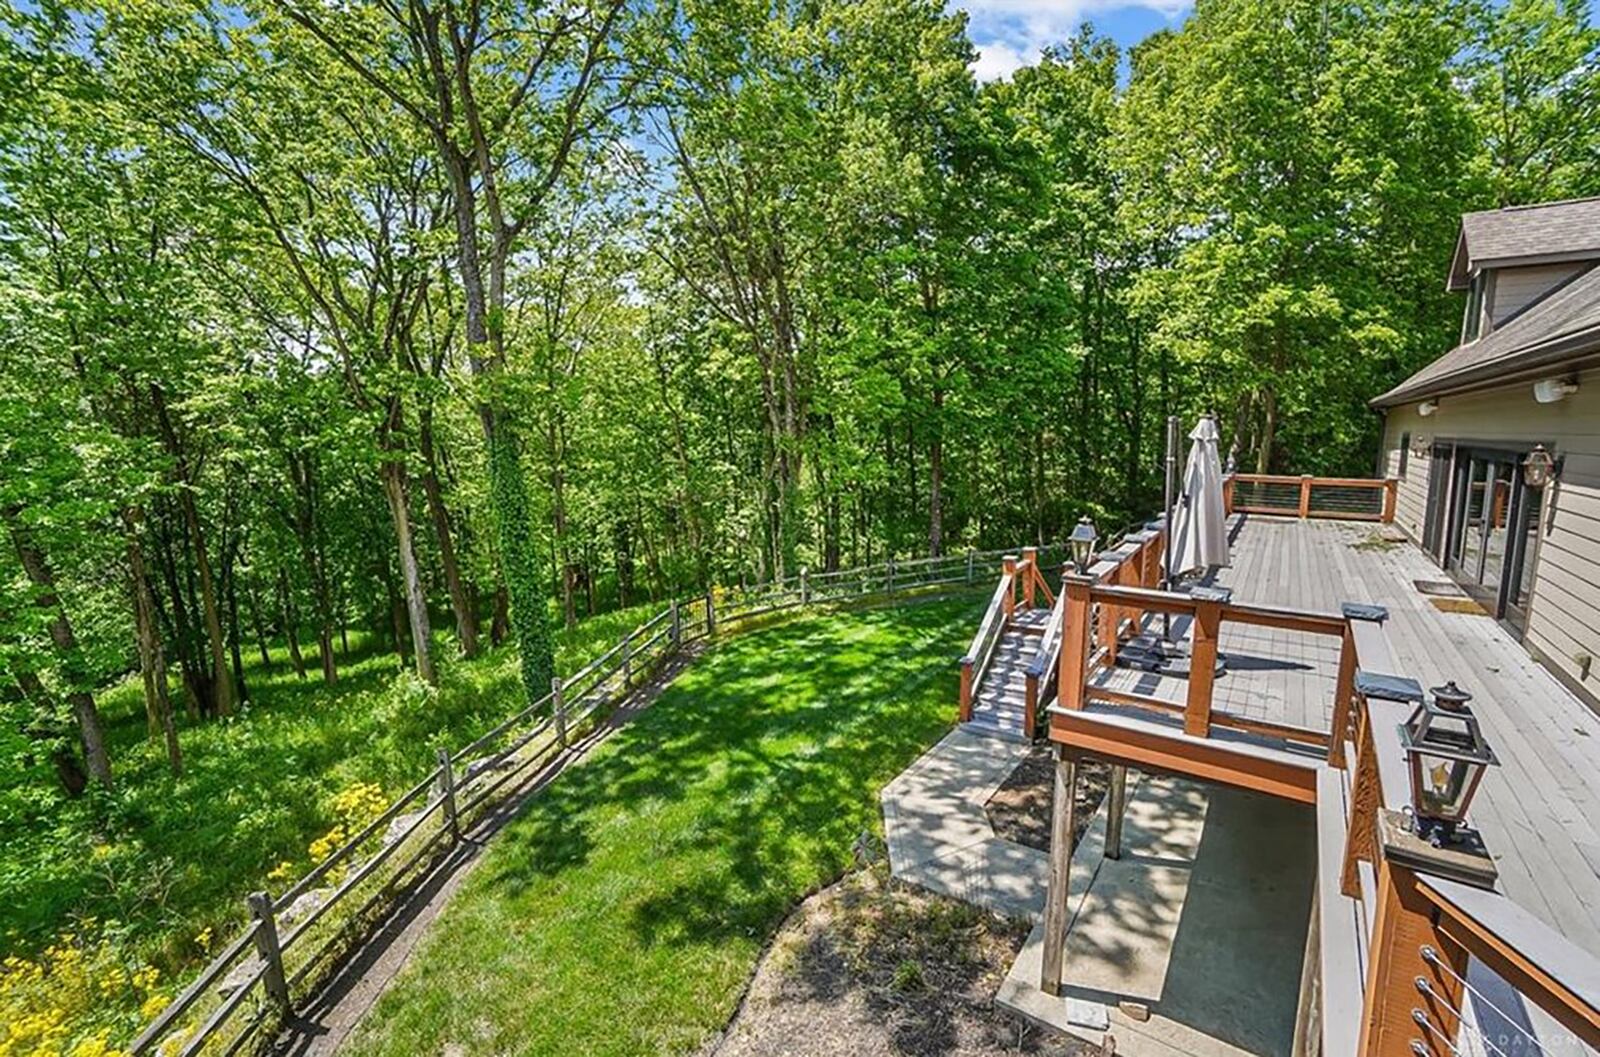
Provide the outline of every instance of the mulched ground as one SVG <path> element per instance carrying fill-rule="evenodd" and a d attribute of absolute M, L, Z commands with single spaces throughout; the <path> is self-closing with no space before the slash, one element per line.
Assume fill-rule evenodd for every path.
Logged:
<path fill-rule="evenodd" d="M 1042 850 L 1048 850 L 1053 787 L 1054 762 L 1049 746 L 1035 746 L 986 804 L 986 813 L 998 837 Z M 1100 763 L 1080 764 L 1078 775 L 1074 842 L 1085 831 L 1103 798 L 1109 782 L 1110 766 Z"/>
<path fill-rule="evenodd" d="M 992 998 L 1030 929 L 1026 923 L 1006 921 L 971 906 L 888 880 L 887 867 L 882 864 L 850 876 L 806 900 L 791 916 L 760 963 L 744 1003 L 725 1033 L 702 1049 L 701 1057 L 992 1057 L 1033 1053 L 1045 1057 L 1088 1057 L 1099 1049 L 1058 1035 L 1042 1032 L 994 1007 Z"/>

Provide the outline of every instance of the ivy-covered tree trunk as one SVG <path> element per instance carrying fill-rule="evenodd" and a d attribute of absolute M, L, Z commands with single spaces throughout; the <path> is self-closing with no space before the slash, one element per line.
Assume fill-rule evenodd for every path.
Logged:
<path fill-rule="evenodd" d="M 498 539 L 501 567 L 509 597 L 509 623 L 520 653 L 520 671 L 530 702 L 548 694 L 554 672 L 553 651 L 546 614 L 545 594 L 539 573 L 541 565 L 536 556 L 526 482 L 517 438 L 511 424 L 485 407 L 480 409 L 488 447 L 491 495 Z"/>

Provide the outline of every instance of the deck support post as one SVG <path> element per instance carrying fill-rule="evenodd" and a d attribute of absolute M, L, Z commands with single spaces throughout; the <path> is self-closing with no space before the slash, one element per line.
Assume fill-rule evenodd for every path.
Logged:
<path fill-rule="evenodd" d="M 965 657 L 961 660 L 960 669 L 959 714 L 959 721 L 965 723 L 971 720 L 973 711 L 974 681 L 974 661 L 970 658 Z"/>
<path fill-rule="evenodd" d="M 1057 695 L 1062 708 L 1072 710 L 1082 709 L 1087 671 L 1091 614 L 1091 580 L 1071 574 L 1064 576 L 1062 590 L 1066 597 L 1059 660 Z"/>
<path fill-rule="evenodd" d="M 1335 694 L 1327 757 L 1328 764 L 1341 770 L 1346 767 L 1345 743 L 1351 734 L 1351 721 L 1357 660 L 1357 654 L 1354 637 L 1347 623 L 1342 639 L 1335 688 Z"/>
<path fill-rule="evenodd" d="M 1025 609 L 1031 611 L 1035 606 L 1035 591 L 1034 576 L 1037 566 L 1037 548 L 1031 546 L 1022 548 L 1022 565 L 1026 570 L 1023 574 L 1023 597 Z"/>
<path fill-rule="evenodd" d="M 1310 517 L 1310 504 L 1313 479 L 1313 475 L 1302 475 L 1300 479 L 1300 488 L 1298 506 L 1298 515 L 1302 520 Z"/>
<path fill-rule="evenodd" d="M 1077 762 L 1056 745 L 1051 832 L 1050 871 L 1046 898 L 1040 987 L 1047 995 L 1060 996 L 1068 917 L 1067 911 L 1075 818 L 1077 775 Z"/>
<path fill-rule="evenodd" d="M 1468 971 L 1469 953 L 1444 930 L 1431 902 L 1422 894 L 1416 872 L 1389 857 L 1399 826 L 1378 819 L 1384 848 L 1377 883 L 1377 904 L 1364 989 L 1360 1039 L 1356 1053 L 1363 1057 L 1455 1057 L 1454 1043 L 1460 1024 L 1456 1011 L 1463 1007 L 1463 980 Z M 1415 845 L 1428 846 L 1412 835 L 1404 857 L 1409 863 L 1417 857 Z"/>
<path fill-rule="evenodd" d="M 1109 788 L 1107 795 L 1107 826 L 1104 856 L 1111 859 L 1120 859 L 1122 854 L 1122 837 L 1126 803 L 1127 766 L 1122 764 L 1116 764 L 1111 767 Z"/>
<path fill-rule="evenodd" d="M 1386 478 L 1384 483 L 1383 506 L 1380 519 L 1382 523 L 1392 523 L 1395 517 L 1397 501 L 1398 478 Z"/>
<path fill-rule="evenodd" d="M 1194 629 L 1190 671 L 1184 717 L 1184 730 L 1186 734 L 1198 737 L 1210 737 L 1212 698 L 1218 652 L 1222 608 L 1226 597 L 1202 597 L 1199 588 L 1190 596 L 1195 598 Z"/>

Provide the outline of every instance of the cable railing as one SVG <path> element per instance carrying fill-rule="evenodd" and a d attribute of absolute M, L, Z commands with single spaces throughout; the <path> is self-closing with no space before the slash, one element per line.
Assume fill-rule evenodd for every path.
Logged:
<path fill-rule="evenodd" d="M 1394 517 L 1398 483 L 1396 479 L 1337 478 L 1308 475 L 1295 476 L 1234 473 L 1224 480 L 1224 502 L 1227 513 L 1252 513 L 1273 515 L 1391 522 Z"/>
<path fill-rule="evenodd" d="M 941 557 L 886 562 L 864 567 L 796 576 L 750 589 L 717 589 L 664 607 L 571 675 L 553 680 L 551 690 L 458 749 L 439 748 L 428 773 L 275 898 L 257 891 L 247 897 L 247 924 L 136 1037 L 127 1051 L 135 1057 L 156 1053 L 173 1057 L 254 1052 L 292 1011 L 312 996 L 340 963 L 374 930 L 401 893 L 460 846 L 462 836 L 522 791 L 559 772 L 614 707 L 658 672 L 688 644 L 758 626 L 757 619 L 795 608 L 963 590 L 986 579 L 1002 552 L 968 551 Z"/>

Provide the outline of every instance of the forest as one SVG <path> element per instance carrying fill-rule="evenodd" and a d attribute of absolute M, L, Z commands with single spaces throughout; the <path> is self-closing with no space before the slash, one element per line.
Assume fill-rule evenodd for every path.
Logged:
<path fill-rule="evenodd" d="M 1455 344 L 1461 311 L 1442 281 L 1463 211 L 1600 193 L 1600 36 L 1587 3 L 1558 0 L 1200 0 L 1191 16 L 1126 51 L 1087 25 L 1008 78 L 979 83 L 965 15 L 939 0 L 351 0 L 102 0 L 4 0 L 0 12 L 0 780 L 8 847 L 70 812 L 82 859 L 129 825 L 125 768 L 177 778 L 217 741 L 205 731 L 256 723 L 264 685 L 335 703 L 340 682 L 378 666 L 414 709 L 436 708 L 442 673 L 482 654 L 515 667 L 496 692 L 529 700 L 548 692 L 558 635 L 596 613 L 875 560 L 1058 541 L 1081 513 L 1117 525 L 1157 509 L 1163 420 L 1214 410 L 1241 470 L 1369 474 L 1380 426 L 1365 401 Z M 33 951 L 64 923 L 71 901 L 0 928 L 0 954 Z"/>

